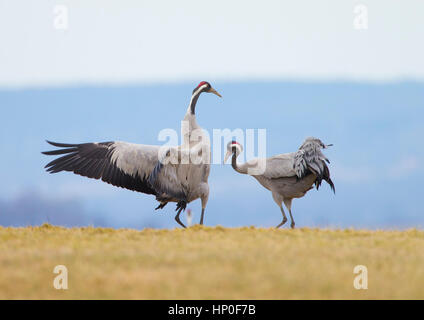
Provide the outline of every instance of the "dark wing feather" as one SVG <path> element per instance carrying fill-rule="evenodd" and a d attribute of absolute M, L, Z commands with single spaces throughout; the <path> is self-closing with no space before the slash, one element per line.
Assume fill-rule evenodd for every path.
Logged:
<path fill-rule="evenodd" d="M 143 193 L 156 195 L 155 191 L 147 180 L 150 171 L 144 174 L 135 168 L 131 173 L 125 172 L 123 168 L 118 167 L 116 162 L 117 157 L 113 157 L 116 148 L 119 143 L 113 142 L 73 144 L 68 144 L 46 141 L 50 144 L 61 149 L 51 151 L 41 152 L 46 155 L 60 155 L 62 156 L 52 161 L 45 166 L 46 170 L 51 173 L 55 173 L 63 171 L 68 171 L 83 176 L 96 179 L 100 179 L 105 182 L 116 186 Z M 148 164 L 144 164 L 145 169 L 149 167 Z M 125 147 L 130 145 L 121 143 Z M 142 148 L 141 145 L 136 148 Z"/>

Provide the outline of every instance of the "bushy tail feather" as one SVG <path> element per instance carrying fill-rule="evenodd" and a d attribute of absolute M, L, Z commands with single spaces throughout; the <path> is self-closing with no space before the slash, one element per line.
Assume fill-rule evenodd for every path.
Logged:
<path fill-rule="evenodd" d="M 306 139 L 299 149 L 295 155 L 294 168 L 298 177 L 298 178 L 302 178 L 310 172 L 314 173 L 317 177 L 315 183 L 316 188 L 319 189 L 323 179 L 329 184 L 335 194 L 335 187 L 330 177 L 330 172 L 327 163 L 331 163 L 320 150 L 324 148 L 331 145 L 326 145 L 320 140 L 316 138 L 311 137 Z"/>
<path fill-rule="evenodd" d="M 321 185 L 322 181 L 323 180 L 327 182 L 334 193 L 335 193 L 335 187 L 333 181 L 331 180 L 329 170 L 327 166 L 325 164 L 324 174 L 319 175 L 314 172 L 317 176 L 317 178 L 315 182 L 315 185 L 317 189 L 318 190 Z"/>

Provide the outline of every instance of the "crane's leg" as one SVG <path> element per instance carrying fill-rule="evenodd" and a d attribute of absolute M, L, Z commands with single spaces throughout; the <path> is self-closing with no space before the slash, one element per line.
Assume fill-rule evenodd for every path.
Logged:
<path fill-rule="evenodd" d="M 201 201 L 202 209 L 201 214 L 200 225 L 203 225 L 204 217 L 205 208 L 208 201 L 209 189 L 208 185 L 206 184 L 203 185 L 203 186 L 205 190 L 202 196 L 201 197 Z"/>
<path fill-rule="evenodd" d="M 281 223 L 280 224 L 275 227 L 278 228 L 285 224 L 287 221 L 288 220 L 286 216 L 282 206 L 280 206 L 281 211 L 283 215 L 283 219 Z"/>
<path fill-rule="evenodd" d="M 281 197 L 278 193 L 273 192 L 272 195 L 274 200 L 279 207 L 282 213 L 283 217 L 283 218 L 282 222 L 278 225 L 275 227 L 277 228 L 281 227 L 283 225 L 287 222 L 287 218 L 283 209 L 282 204 L 283 199 Z"/>
<path fill-rule="evenodd" d="M 285 205 L 289 211 L 290 216 L 291 220 L 291 228 L 294 229 L 295 227 L 295 222 L 292 215 L 291 209 L 292 199 L 284 199 L 284 203 Z"/>
<path fill-rule="evenodd" d="M 179 209 L 176 216 L 175 217 L 176 222 L 182 226 L 183 228 L 187 228 L 186 227 L 181 221 L 179 217 L 182 210 L 183 209 Z"/>
<path fill-rule="evenodd" d="M 295 227 L 295 222 L 293 218 L 291 210 L 289 210 L 289 212 L 291 219 L 291 228 L 294 229 Z"/>
<path fill-rule="evenodd" d="M 201 214 L 200 225 L 203 225 L 204 216 L 205 208 L 202 208 Z"/>
<path fill-rule="evenodd" d="M 179 217 L 182 211 L 185 210 L 187 203 L 184 201 L 180 201 L 182 202 L 177 203 L 177 213 L 175 217 L 176 222 L 182 226 L 183 228 L 187 228 L 186 227 L 181 221 Z"/>

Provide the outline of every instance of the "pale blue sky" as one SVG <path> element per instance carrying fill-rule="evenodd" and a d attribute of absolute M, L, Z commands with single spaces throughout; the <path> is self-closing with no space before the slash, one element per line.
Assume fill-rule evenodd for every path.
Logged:
<path fill-rule="evenodd" d="M 424 2 L 420 0 L 384 0 L 362 1 L 349 0 L 289 1 L 271 0 L 259 1 L 162 1 L 44 0 L 0 0 L 0 86 L 52 86 L 87 83 L 128 83 L 196 81 L 203 79 L 232 81 L 262 79 L 338 79 L 384 81 L 408 79 L 424 79 L 424 46 L 423 37 Z M 65 31 L 53 29 L 53 8 L 59 4 L 68 6 L 69 29 Z M 368 30 L 357 31 L 353 28 L 354 6 L 364 3 L 368 8 Z"/>

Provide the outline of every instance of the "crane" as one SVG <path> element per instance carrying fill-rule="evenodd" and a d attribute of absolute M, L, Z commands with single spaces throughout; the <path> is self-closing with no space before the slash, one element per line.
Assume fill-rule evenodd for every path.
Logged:
<path fill-rule="evenodd" d="M 279 228 L 287 222 L 287 218 L 282 205 L 284 203 L 289 212 L 291 220 L 291 228 L 295 228 L 295 222 L 291 211 L 292 199 L 303 197 L 308 191 L 312 189 L 314 184 L 318 190 L 321 184 L 322 180 L 326 181 L 335 193 L 335 188 L 330 176 L 328 165 L 329 161 L 320 150 L 333 145 L 326 145 L 320 140 L 313 137 L 307 138 L 296 152 L 281 154 L 265 159 L 253 159 L 242 164 L 238 164 L 236 160 L 239 154 L 243 152 L 243 146 L 236 141 L 230 141 L 227 145 L 227 152 L 224 159 L 224 164 L 232 154 L 232 168 L 239 173 L 252 175 L 262 186 L 271 191 L 273 199 L 280 209 L 283 216 L 282 222 L 275 227 Z M 260 161 L 265 165 L 261 175 L 252 169 L 257 168 Z"/>
<path fill-rule="evenodd" d="M 52 173 L 67 171 L 90 178 L 99 179 L 109 184 L 146 194 L 154 195 L 159 203 L 156 209 L 162 209 L 169 202 L 177 202 L 175 220 L 180 225 L 185 228 L 179 217 L 181 212 L 185 210 L 188 203 L 200 198 L 202 207 L 200 224 L 203 224 L 204 214 L 209 194 L 208 178 L 210 170 L 210 141 L 197 133 L 196 139 L 191 139 L 191 135 L 197 130 L 201 129 L 196 121 L 195 110 L 198 98 L 203 92 L 212 93 L 220 97 L 222 96 L 206 81 L 202 81 L 193 91 L 192 96 L 183 121 L 189 126 L 187 135 L 179 147 L 168 147 L 164 151 L 161 146 L 139 144 L 117 141 L 70 144 L 46 141 L 51 145 L 61 149 L 41 153 L 51 156 L 60 156 L 47 164 L 45 168 L 47 172 Z M 190 152 L 194 150 L 201 155 L 202 150 L 206 150 L 208 154 L 195 163 L 181 161 L 186 152 Z"/>

